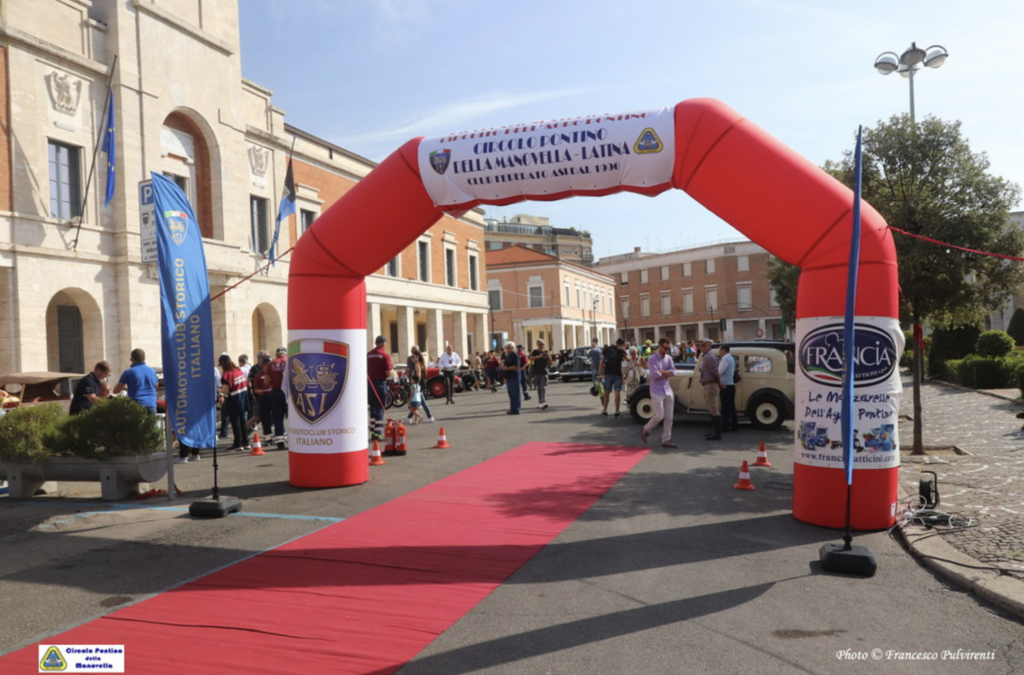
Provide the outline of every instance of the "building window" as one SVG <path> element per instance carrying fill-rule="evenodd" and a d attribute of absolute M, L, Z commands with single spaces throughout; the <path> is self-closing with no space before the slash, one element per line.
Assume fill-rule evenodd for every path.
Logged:
<path fill-rule="evenodd" d="M 752 304 L 752 286 L 749 284 L 737 285 L 737 311 L 749 311 L 753 309 Z"/>
<path fill-rule="evenodd" d="M 543 297 L 543 286 L 531 286 L 528 288 L 529 302 L 529 307 L 534 308 L 539 308 L 544 306 Z"/>
<path fill-rule="evenodd" d="M 706 262 L 706 274 L 710 275 L 715 273 L 715 259 L 708 259 Z"/>
<path fill-rule="evenodd" d="M 641 317 L 650 317 L 650 301 L 649 296 L 644 295 L 640 297 L 640 313 Z"/>
<path fill-rule="evenodd" d="M 640 269 L 640 284 L 647 284 L 649 280 L 648 273 L 648 269 Z"/>
<path fill-rule="evenodd" d="M 717 289 L 714 287 L 706 288 L 706 311 L 712 312 L 718 309 L 717 296 Z"/>
<path fill-rule="evenodd" d="M 430 282 L 430 251 L 429 242 L 419 240 L 417 249 L 418 251 L 418 270 L 419 280 L 423 282 Z"/>
<path fill-rule="evenodd" d="M 682 312 L 685 314 L 694 314 L 694 307 L 693 290 L 684 290 L 682 293 Z"/>
<path fill-rule="evenodd" d="M 622 317 L 624 320 L 628 320 L 630 317 L 630 303 L 628 298 L 621 298 L 620 301 L 620 305 Z"/>
<path fill-rule="evenodd" d="M 690 277 L 692 274 L 692 263 L 688 262 L 684 262 L 682 265 L 682 273 L 683 277 Z"/>
<path fill-rule="evenodd" d="M 457 278 L 456 269 L 456 253 L 454 249 L 450 248 L 445 248 L 445 255 L 446 279 L 447 286 L 455 287 Z"/>
<path fill-rule="evenodd" d="M 469 284 L 471 290 L 476 291 L 479 289 L 478 276 L 478 256 L 470 254 L 469 257 Z"/>
<path fill-rule="evenodd" d="M 491 311 L 499 311 L 502 309 L 501 302 L 501 289 L 493 289 L 488 291 L 489 305 Z"/>
<path fill-rule="evenodd" d="M 661 296 L 661 311 L 662 315 L 667 315 L 671 314 L 671 297 L 669 293 L 662 293 Z"/>
<path fill-rule="evenodd" d="M 390 260 L 387 264 L 386 271 L 387 276 L 394 277 L 398 277 L 400 272 L 399 267 L 399 257 L 397 256 Z"/>
<path fill-rule="evenodd" d="M 49 177 L 50 199 L 50 216 L 66 220 L 81 215 L 81 201 L 80 148 L 49 141 Z"/>
<path fill-rule="evenodd" d="M 496 242 L 492 241 L 486 243 L 486 250 L 501 250 L 505 247 L 503 242 Z"/>
<path fill-rule="evenodd" d="M 667 266 L 661 266 L 661 281 L 668 281 L 670 277 L 670 268 Z"/>
<path fill-rule="evenodd" d="M 268 200 L 264 198 L 250 195 L 251 229 L 252 252 L 261 254 L 267 251 L 269 247 L 268 208 Z"/>
<path fill-rule="evenodd" d="M 769 304 L 771 308 L 778 308 L 780 307 L 778 299 L 776 293 L 774 289 L 770 288 L 769 293 Z"/>
<path fill-rule="evenodd" d="M 300 231 L 300 235 L 309 229 L 318 216 L 317 212 L 306 209 L 300 209 L 300 216 L 299 221 Z"/>
<path fill-rule="evenodd" d="M 570 288 L 568 284 L 566 284 L 565 287 L 565 304 L 566 308 L 571 306 L 570 295 Z"/>
<path fill-rule="evenodd" d="M 576 307 L 579 308 L 582 306 L 581 303 L 581 295 L 579 287 L 576 287 Z"/>
<path fill-rule="evenodd" d="M 621 279 L 620 284 L 623 285 L 627 285 L 628 283 L 629 272 L 622 272 L 621 275 Z"/>
<path fill-rule="evenodd" d="M 737 257 L 737 272 L 748 272 L 750 268 L 749 256 L 743 255 Z"/>

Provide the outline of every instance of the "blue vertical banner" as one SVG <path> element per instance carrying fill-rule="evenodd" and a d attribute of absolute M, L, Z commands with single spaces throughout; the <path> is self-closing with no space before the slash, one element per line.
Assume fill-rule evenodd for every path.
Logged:
<path fill-rule="evenodd" d="M 186 196 L 175 182 L 157 173 L 151 173 L 156 220 L 157 247 L 160 282 L 162 356 L 168 420 L 180 442 L 194 448 L 213 448 L 216 444 L 216 365 L 214 352 L 208 272 L 199 226 Z"/>
<path fill-rule="evenodd" d="M 107 177 L 105 199 L 104 207 L 108 206 L 113 197 L 116 183 L 116 132 L 113 89 L 111 89 L 108 96 L 108 110 L 106 122 L 106 128 L 103 143 L 103 150 L 107 156 Z"/>
<path fill-rule="evenodd" d="M 843 447 L 843 458 L 847 484 L 851 486 L 853 481 L 854 449 L 854 389 L 856 348 L 855 311 L 861 239 L 862 149 L 862 127 L 859 127 L 855 152 L 854 179 L 854 198 L 852 214 L 852 230 L 848 268 L 848 276 L 845 313 L 843 330 L 844 362 L 841 415 L 841 428 Z"/>

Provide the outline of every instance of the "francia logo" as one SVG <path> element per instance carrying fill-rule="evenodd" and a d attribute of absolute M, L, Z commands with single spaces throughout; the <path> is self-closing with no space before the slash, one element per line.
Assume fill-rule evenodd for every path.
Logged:
<path fill-rule="evenodd" d="M 842 324 L 829 324 L 812 331 L 805 337 L 800 346 L 799 362 L 802 372 L 813 381 L 827 386 L 838 387 L 842 386 L 844 341 Z M 855 386 L 864 386 L 878 384 L 888 379 L 898 363 L 898 357 L 895 344 L 887 333 L 873 326 L 857 323 L 855 332 L 854 379 Z"/>

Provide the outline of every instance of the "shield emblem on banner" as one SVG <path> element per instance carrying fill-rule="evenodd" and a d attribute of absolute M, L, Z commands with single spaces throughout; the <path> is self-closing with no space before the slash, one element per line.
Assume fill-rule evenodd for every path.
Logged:
<path fill-rule="evenodd" d="M 289 391 L 293 410 L 310 424 L 316 424 L 330 413 L 341 399 L 346 386 L 349 352 L 349 344 L 327 340 L 301 340 L 289 344 L 288 371 Z"/>
<path fill-rule="evenodd" d="M 171 238 L 175 244 L 181 245 L 184 241 L 186 237 L 189 223 L 188 216 L 183 212 L 175 210 L 164 211 L 164 218 L 171 235 Z"/>
<path fill-rule="evenodd" d="M 448 149 L 440 151 L 434 151 L 429 154 L 429 161 L 431 166 L 439 175 L 444 175 L 449 165 L 451 156 L 451 151 Z"/>

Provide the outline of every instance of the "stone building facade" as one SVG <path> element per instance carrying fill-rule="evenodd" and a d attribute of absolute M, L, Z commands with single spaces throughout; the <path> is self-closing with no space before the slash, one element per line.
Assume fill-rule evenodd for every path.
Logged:
<path fill-rule="evenodd" d="M 572 262 L 585 265 L 593 264 L 593 242 L 589 232 L 572 228 L 551 227 L 549 218 L 522 214 L 518 214 L 501 220 L 490 218 L 486 219 L 486 230 L 487 250 L 498 250 L 513 246 L 524 246 Z"/>
<path fill-rule="evenodd" d="M 650 339 L 656 343 L 663 335 L 677 342 L 703 337 L 716 340 L 784 339 L 785 333 L 780 311 L 765 275 L 770 253 L 750 241 L 736 241 L 662 253 L 645 253 L 638 247 L 631 253 L 602 258 L 593 268 L 615 279 L 619 331 L 625 339 L 634 343 Z"/>
<path fill-rule="evenodd" d="M 160 304 L 156 264 L 142 261 L 139 183 L 155 171 L 173 178 L 190 197 L 202 232 L 210 279 L 215 347 L 236 355 L 286 343 L 288 255 L 284 254 L 317 216 L 371 170 L 375 163 L 284 123 L 286 113 L 273 105 L 271 90 L 242 78 L 237 1 L 231 0 L 35 0 L 4 3 L 0 19 L 0 277 L 0 372 L 35 370 L 88 371 L 97 360 L 108 359 L 118 371 L 136 346 L 145 349 L 152 365 L 160 366 Z M 457 219 L 445 217 L 387 266 L 368 279 L 368 344 L 378 332 L 390 337 L 393 351 L 404 354 L 415 340 L 436 354 L 447 340 L 464 351 L 486 339 L 488 309 L 482 265 L 484 213 L 476 209 Z M 298 195 L 297 212 L 281 224 L 278 264 L 265 270 L 290 151 Z M 101 140 L 109 81 L 114 98 L 116 178 L 113 199 L 105 206 L 107 155 L 93 155 Z"/>

